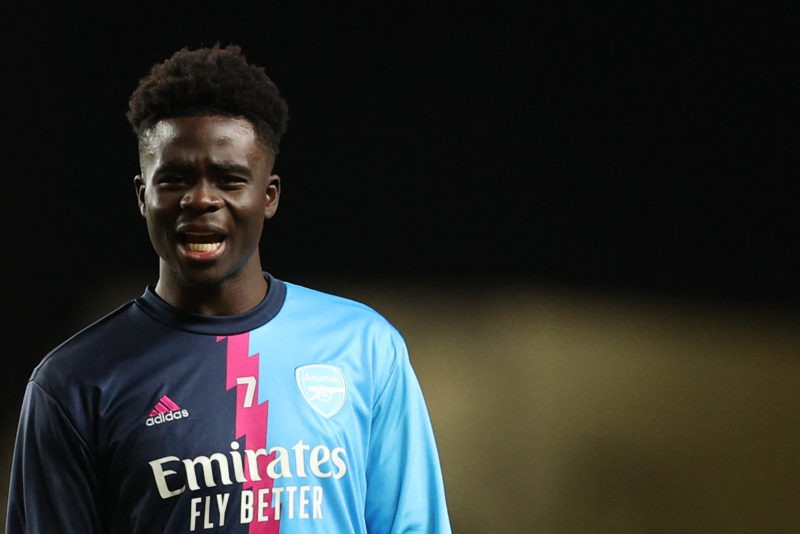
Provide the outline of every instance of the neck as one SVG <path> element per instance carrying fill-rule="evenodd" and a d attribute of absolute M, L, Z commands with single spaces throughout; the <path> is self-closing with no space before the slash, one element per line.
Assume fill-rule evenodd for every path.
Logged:
<path fill-rule="evenodd" d="M 171 272 L 165 272 L 162 267 L 155 289 L 156 293 L 164 300 L 171 305 L 186 312 L 209 316 L 218 316 L 235 315 L 247 312 L 257 306 L 266 296 L 268 289 L 268 284 L 259 265 L 258 270 L 252 269 L 247 270 L 253 272 L 241 272 L 220 282 L 210 283 L 203 283 L 193 282 L 177 276 Z"/>

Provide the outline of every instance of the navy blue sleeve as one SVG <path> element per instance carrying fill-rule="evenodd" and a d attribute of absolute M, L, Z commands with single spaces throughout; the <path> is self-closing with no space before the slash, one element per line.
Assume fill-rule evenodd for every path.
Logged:
<path fill-rule="evenodd" d="M 59 404 L 36 382 L 30 381 L 25 392 L 13 456 L 7 509 L 6 534 L 31 533 L 76 533 L 89 534 L 101 531 L 98 480 L 89 448 Z"/>

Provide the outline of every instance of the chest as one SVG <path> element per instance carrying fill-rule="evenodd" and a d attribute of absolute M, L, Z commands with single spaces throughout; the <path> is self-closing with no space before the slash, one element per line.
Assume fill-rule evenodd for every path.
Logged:
<path fill-rule="evenodd" d="M 207 336 L 166 345 L 136 357 L 140 360 L 115 370 L 117 384 L 104 390 L 97 441 L 98 461 L 109 493 L 156 494 L 164 500 L 194 492 L 263 485 L 300 487 L 364 477 L 373 391 L 370 379 L 353 347 L 296 344 L 288 347 L 246 334 L 219 338 Z"/>

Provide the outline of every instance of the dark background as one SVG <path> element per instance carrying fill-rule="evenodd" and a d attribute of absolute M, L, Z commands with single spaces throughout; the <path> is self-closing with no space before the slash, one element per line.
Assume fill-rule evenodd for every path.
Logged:
<path fill-rule="evenodd" d="M 466 284 L 541 283 L 617 289 L 749 306 L 793 308 L 800 304 L 794 186 L 798 159 L 800 54 L 795 13 L 773 7 L 739 11 L 706 7 L 532 7 L 525 2 L 443 8 L 429 3 L 334 3 L 260 2 L 257 7 L 121 5 L 109 2 L 90 9 L 72 5 L 50 8 L 2 5 L 2 180 L 4 312 L 4 416 L 16 418 L 22 387 L 35 362 L 77 327 L 73 320 L 92 287 L 132 274 L 154 281 L 157 263 L 134 200 L 132 178 L 137 171 L 136 144 L 124 117 L 128 97 L 140 76 L 179 47 L 240 43 L 250 59 L 265 66 L 289 102 L 291 119 L 276 168 L 284 180 L 280 211 L 266 226 L 263 250 L 265 268 L 285 279 L 312 285 L 317 278 Z"/>

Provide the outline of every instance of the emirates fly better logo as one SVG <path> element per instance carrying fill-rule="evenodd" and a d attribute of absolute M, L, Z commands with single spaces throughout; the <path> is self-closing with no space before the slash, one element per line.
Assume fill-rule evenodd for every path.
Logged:
<path fill-rule="evenodd" d="M 146 426 L 152 426 L 180 419 L 189 417 L 189 413 L 187 409 L 182 409 L 173 401 L 164 394 L 156 404 L 149 414 L 145 422 Z"/>

